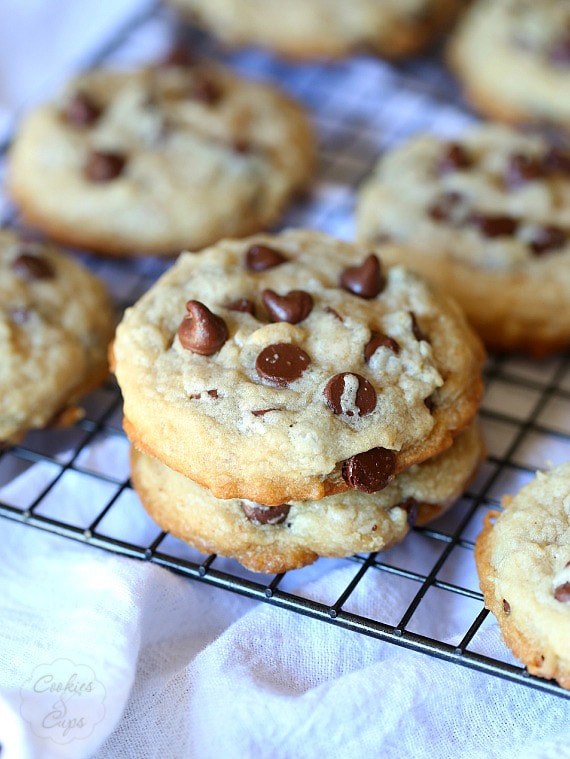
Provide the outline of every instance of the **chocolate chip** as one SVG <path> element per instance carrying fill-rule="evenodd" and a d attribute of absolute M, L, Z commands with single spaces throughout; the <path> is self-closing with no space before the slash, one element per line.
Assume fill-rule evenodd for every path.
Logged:
<path fill-rule="evenodd" d="M 240 505 L 245 515 L 251 523 L 262 525 L 277 525 L 283 523 L 287 518 L 291 507 L 288 503 L 270 507 L 249 502 L 240 501 Z"/>
<path fill-rule="evenodd" d="M 287 322 L 292 324 L 296 324 L 304 320 L 311 313 L 313 306 L 313 300 L 310 294 L 301 290 L 294 290 L 282 296 L 270 289 L 265 289 L 262 293 L 262 299 L 272 321 L 277 322 Z"/>
<path fill-rule="evenodd" d="M 123 171 L 126 164 L 126 160 L 124 156 L 118 153 L 97 151 L 92 151 L 89 155 L 84 168 L 84 173 L 87 179 L 96 183 L 101 183 L 109 181 L 118 177 Z"/>
<path fill-rule="evenodd" d="M 411 528 L 416 524 L 419 507 L 419 503 L 414 497 L 409 497 L 404 501 L 397 504 L 397 507 L 402 509 L 407 512 L 407 521 Z"/>
<path fill-rule="evenodd" d="M 416 316 L 414 312 L 409 312 L 411 320 L 411 326 L 412 332 L 417 341 L 419 342 L 423 341 L 430 342 L 429 339 L 422 330 L 418 323 Z"/>
<path fill-rule="evenodd" d="M 20 277 L 28 281 L 50 279 L 56 275 L 50 262 L 46 259 L 40 256 L 26 253 L 22 253 L 14 260 L 11 265 L 12 270 Z"/>
<path fill-rule="evenodd" d="M 505 170 L 504 178 L 506 183 L 509 188 L 516 188 L 521 186 L 532 180 L 543 178 L 545 175 L 545 167 L 541 159 L 523 154 L 514 154 L 511 155 Z"/>
<path fill-rule="evenodd" d="M 229 310 L 238 312 L 247 313 L 254 315 L 255 311 L 255 307 L 253 302 L 248 299 L 244 298 L 239 298 L 224 306 Z"/>
<path fill-rule="evenodd" d="M 546 171 L 552 173 L 570 174 L 570 153 L 559 148 L 555 147 L 551 147 L 546 153 L 543 158 L 543 164 Z"/>
<path fill-rule="evenodd" d="M 259 272 L 275 267 L 287 261 L 287 258 L 279 251 L 266 245 L 258 244 L 254 244 L 246 251 L 245 262 L 247 268 L 252 271 Z"/>
<path fill-rule="evenodd" d="M 210 311 L 205 305 L 198 301 L 191 300 L 186 303 L 187 313 L 179 327 L 178 334 L 181 345 L 186 349 L 201 355 L 211 355 L 217 352 L 221 348 L 228 338 L 228 329 L 223 319 Z"/>
<path fill-rule="evenodd" d="M 511 608 L 509 603 L 506 599 L 502 599 L 502 606 L 504 613 L 508 616 L 511 612 Z"/>
<path fill-rule="evenodd" d="M 268 408 L 266 409 L 260 409 L 252 410 L 251 412 L 254 416 L 258 417 L 259 416 L 263 416 L 268 413 L 273 411 L 277 411 L 280 409 L 276 408 Z"/>
<path fill-rule="evenodd" d="M 173 66 L 188 67 L 195 65 L 198 59 L 186 47 L 181 44 L 176 44 L 171 49 L 158 64 L 161 67 L 169 67 Z"/>
<path fill-rule="evenodd" d="M 253 147 L 250 141 L 243 138 L 238 138 L 233 141 L 232 146 L 234 151 L 240 154 L 247 154 L 253 151 Z"/>
<path fill-rule="evenodd" d="M 357 454 L 343 462 L 342 471 L 343 479 L 349 487 L 367 493 L 372 493 L 382 490 L 394 479 L 396 468 L 396 452 L 380 447 L 376 447 L 368 451 Z"/>
<path fill-rule="evenodd" d="M 567 241 L 567 233 L 562 229 L 554 225 L 547 225 L 537 229 L 534 233 L 530 245 L 532 250 L 536 255 L 540 255 L 545 252 L 563 247 Z"/>
<path fill-rule="evenodd" d="M 336 309 L 333 308 L 327 305 L 324 309 L 325 312 L 330 314 L 335 317 L 338 321 L 343 322 L 343 318 Z"/>
<path fill-rule="evenodd" d="M 209 77 L 202 74 L 195 76 L 187 91 L 187 95 L 190 99 L 198 101 L 206 105 L 211 106 L 219 102 L 223 93 L 220 84 Z"/>
<path fill-rule="evenodd" d="M 333 376 L 328 382 L 323 391 L 327 404 L 335 414 L 340 415 L 344 414 L 350 417 L 354 416 L 354 410 L 349 406 L 356 407 L 358 416 L 364 416 L 374 411 L 376 406 L 377 398 L 375 390 L 371 383 L 365 378 L 360 375 L 353 373 L 345 372 Z M 345 392 L 347 377 L 357 379 L 355 392 L 349 392 L 350 397 L 345 399 L 343 404 L 343 395 Z"/>
<path fill-rule="evenodd" d="M 76 127 L 85 127 L 93 125 L 98 119 L 102 113 L 102 109 L 98 106 L 90 96 L 83 92 L 77 90 L 69 99 L 66 104 L 64 112 L 64 118 L 67 123 Z"/>
<path fill-rule="evenodd" d="M 513 235 L 516 231 L 518 226 L 518 221 L 510 216 L 504 215 L 492 215 L 476 213 L 471 215 L 469 220 L 478 230 L 484 236 L 490 238 Z"/>
<path fill-rule="evenodd" d="M 445 150 L 437 164 L 437 172 L 441 175 L 471 167 L 473 162 L 466 150 L 459 143 L 451 142 L 445 146 Z"/>
<path fill-rule="evenodd" d="M 342 272 L 340 279 L 341 287 L 355 295 L 367 299 L 375 298 L 385 287 L 386 281 L 379 258 L 374 254 L 370 254 L 361 265 L 347 268 Z"/>
<path fill-rule="evenodd" d="M 370 339 L 364 348 L 364 354 L 366 362 L 369 362 L 372 357 L 377 350 L 382 347 L 386 347 L 387 348 L 397 355 L 400 351 L 400 347 L 396 340 L 382 333 L 372 330 Z"/>
<path fill-rule="evenodd" d="M 267 346 L 258 356 L 256 360 L 256 370 L 261 377 L 278 386 L 286 386 L 299 379 L 310 363 L 310 358 L 306 352 L 297 345 L 289 343 L 278 343 Z"/>
<path fill-rule="evenodd" d="M 207 391 L 207 394 L 211 397 L 215 399 L 218 399 L 219 395 L 217 389 L 211 389 Z"/>
<path fill-rule="evenodd" d="M 451 221 L 454 213 L 459 205 L 464 199 L 463 194 L 453 191 L 449 191 L 441 194 L 427 210 L 428 215 L 435 221 L 440 222 L 447 222 Z"/>
<path fill-rule="evenodd" d="M 560 602 L 565 603 L 570 603 L 570 582 L 567 582 L 555 588 L 554 595 L 555 599 Z"/>

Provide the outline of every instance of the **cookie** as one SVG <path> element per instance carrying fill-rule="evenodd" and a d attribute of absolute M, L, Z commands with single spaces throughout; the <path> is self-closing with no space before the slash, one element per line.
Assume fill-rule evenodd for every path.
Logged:
<path fill-rule="evenodd" d="M 485 605 L 496 617 L 506 644 L 525 665 L 530 673 L 548 679 L 554 678 L 565 688 L 570 688 L 570 464 L 566 463 L 546 472 L 541 472 L 515 496 L 504 498 L 505 511 L 488 513 L 483 530 L 476 541 L 475 556 Z"/>
<path fill-rule="evenodd" d="M 22 240 L 15 232 L 3 228 L 0 232 L 0 370 L 0 440 L 3 444 L 16 443 L 29 430 L 76 419 L 75 403 L 79 397 L 103 381 L 108 372 L 107 349 L 114 330 L 114 314 L 103 283 L 82 265 L 51 246 Z"/>
<path fill-rule="evenodd" d="M 418 271 L 458 300 L 471 322 L 491 350 L 520 351 L 539 357 L 570 345 L 570 154 L 553 147 L 542 136 L 521 134 L 503 126 L 476 126 L 455 140 L 445 140 L 429 135 L 420 135 L 382 157 L 370 178 L 363 183 L 357 203 L 357 225 L 360 242 L 372 245 L 388 240 L 400 244 L 379 252 L 387 263 L 399 262 Z"/>
<path fill-rule="evenodd" d="M 492 118 L 509 122 L 549 123 L 566 129 L 570 127 L 570 5 L 559 0 L 477 0 L 467 12 L 451 38 L 448 49 L 449 64 L 463 85 L 467 99 L 482 113 Z"/>
<path fill-rule="evenodd" d="M 289 0 L 285 9 L 281 0 L 170 0 L 170 4 L 176 8 L 182 15 L 213 33 L 226 43 L 235 46 L 252 45 L 264 47 L 283 55 L 302 59 L 324 57 L 332 58 L 346 56 L 354 52 L 368 52 L 392 58 L 397 58 L 418 53 L 452 23 L 461 8 L 460 0 L 410 0 L 404 3 L 393 0 L 353 0 L 349 3 L 338 0 Z"/>
<path fill-rule="evenodd" d="M 179 253 L 182 249 L 196 249 L 224 237 L 250 234 L 276 222 L 292 195 L 306 186 L 313 174 L 314 144 L 311 123 L 302 108 L 272 86 L 246 81 L 213 64 L 199 63 L 189 65 L 168 64 L 131 71 L 96 70 L 76 78 L 57 102 L 41 106 L 24 120 L 9 155 L 8 189 L 26 219 L 60 242 L 106 254 L 131 255 Z"/>
<path fill-rule="evenodd" d="M 430 457 L 449 446 L 454 436 L 472 421 L 481 398 L 483 349 L 456 305 L 433 291 L 422 279 L 400 267 L 384 268 L 378 256 L 318 232 L 294 230 L 277 235 L 262 235 L 243 240 L 226 240 L 197 254 L 183 253 L 174 266 L 126 313 L 117 330 L 112 359 L 124 400 L 126 432 L 136 447 L 211 490 L 219 498 L 244 498 L 271 506 L 295 500 L 312 500 L 351 488 L 374 492 L 381 489 L 399 472 Z"/>
<path fill-rule="evenodd" d="M 339 557 L 384 550 L 401 541 L 414 523 L 423 524 L 450 506 L 463 491 L 476 470 L 482 455 L 482 442 L 477 425 L 473 424 L 458 436 L 450 448 L 427 462 L 412 467 L 399 475 L 380 493 L 368 494 L 352 490 L 315 501 L 296 501 L 271 507 L 240 499 L 218 500 L 209 491 L 151 457 L 132 449 L 132 482 L 147 511 L 160 526 L 204 553 L 215 553 L 234 558 L 253 571 L 280 573 L 312 563 L 320 556 Z"/>

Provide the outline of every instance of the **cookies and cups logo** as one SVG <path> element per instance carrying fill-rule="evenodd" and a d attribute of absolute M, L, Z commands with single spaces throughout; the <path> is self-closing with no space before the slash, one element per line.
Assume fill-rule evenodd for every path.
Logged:
<path fill-rule="evenodd" d="M 21 713 L 38 737 L 51 740 L 59 744 L 65 744 L 75 740 L 88 738 L 97 724 L 102 721 L 105 715 L 104 701 L 106 694 L 104 686 L 97 679 L 95 672 L 89 666 L 75 663 L 68 659 L 57 659 L 51 663 L 38 665 L 33 671 L 21 688 Z"/>

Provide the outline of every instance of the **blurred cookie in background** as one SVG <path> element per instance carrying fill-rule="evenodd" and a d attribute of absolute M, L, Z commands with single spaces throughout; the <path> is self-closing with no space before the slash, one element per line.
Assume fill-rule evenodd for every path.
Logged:
<path fill-rule="evenodd" d="M 114 314 L 104 285 L 80 263 L 49 245 L 25 241 L 14 231 L 3 229 L 0 233 L 0 387 L 0 444 L 4 445 L 18 442 L 28 430 L 72 423 L 81 415 L 76 403 L 82 395 L 98 386 L 108 374 L 107 349 L 115 326 Z"/>
<path fill-rule="evenodd" d="M 566 129 L 570 129 L 570 4 L 561 0 L 477 0 L 462 19 L 449 42 L 448 53 L 449 64 L 463 85 L 466 97 L 478 111 L 492 118 L 508 122 L 525 122 L 551 124 Z"/>
<path fill-rule="evenodd" d="M 456 299 L 489 348 L 502 351 L 521 351 L 540 357 L 570 345 L 570 154 L 552 146 L 542 136 L 521 134 L 504 126 L 484 125 L 472 128 L 453 141 L 426 134 L 419 135 L 381 157 L 372 175 L 363 183 L 357 203 L 357 224 L 359 241 L 374 247 L 388 241 L 398 244 L 378 249 L 385 263 L 402 263 L 418 271 Z"/>
<path fill-rule="evenodd" d="M 289 0 L 285 3 L 280 0 L 168 0 L 169 4 L 178 10 L 183 17 L 207 30 L 224 42 L 232 46 L 259 46 L 289 57 L 300 59 L 341 57 L 356 53 L 369 53 L 390 58 L 398 58 L 416 54 L 423 50 L 454 22 L 464 4 L 459 0 L 342 0 Z"/>
<path fill-rule="evenodd" d="M 184 249 L 195 249 L 227 236 L 241 236 L 274 224 L 294 194 L 307 186 L 313 175 L 315 149 L 311 121 L 300 105 L 271 86 L 245 80 L 216 65 L 205 63 L 182 65 L 175 57 L 170 63 L 129 71 L 95 70 L 73 80 L 58 100 L 41 106 L 25 118 L 9 154 L 7 187 L 27 221 L 46 232 L 54 240 L 100 253 L 117 255 L 174 254 Z"/>

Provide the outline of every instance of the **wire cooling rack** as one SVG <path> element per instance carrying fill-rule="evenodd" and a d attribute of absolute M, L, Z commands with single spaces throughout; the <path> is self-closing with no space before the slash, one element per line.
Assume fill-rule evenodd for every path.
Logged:
<path fill-rule="evenodd" d="M 473 560 L 473 544 L 487 509 L 499 507 L 501 495 L 516 492 L 538 469 L 570 459 L 570 355 L 559 355 L 546 361 L 534 362 L 514 357 L 490 358 L 485 371 L 486 391 L 480 415 L 489 453 L 477 478 L 453 509 L 428 527 L 416 528 L 402 544 L 382 554 L 359 555 L 343 560 L 319 559 L 324 572 L 340 564 L 354 568 L 351 581 L 331 598 L 301 596 L 294 589 L 311 567 L 275 576 L 255 575 L 231 560 L 201 554 L 160 530 L 144 512 L 129 480 L 128 443 L 122 429 L 121 393 L 112 379 L 85 399 L 85 417 L 72 428 L 30 433 L 20 445 L 0 453 L 0 515 L 125 556 L 155 563 L 187 577 L 414 650 L 566 698 L 570 694 L 555 683 L 531 676 L 499 642 L 498 626 L 484 608 Z M 176 29 L 176 20 L 161 6 L 151 5 L 118 31 L 81 69 L 97 64 L 135 63 L 149 59 L 149 51 L 174 34 L 231 64 L 240 73 L 277 83 L 308 106 L 318 132 L 320 162 L 315 191 L 292 208 L 281 225 L 317 228 L 350 240 L 355 190 L 382 151 L 421 129 L 449 135 L 473 120 L 449 75 L 436 58 L 412 60 L 398 66 L 363 57 L 332 64 L 288 64 L 256 50 L 227 55 L 198 33 Z M 169 264 L 159 260 L 104 260 L 78 252 L 85 262 L 107 280 L 119 309 L 135 301 Z M 387 618 L 356 602 L 373 573 L 382 573 L 404 589 L 405 604 Z M 462 631 L 451 639 L 441 630 L 436 637 L 423 622 L 437 616 L 461 606 Z M 19 219 L 4 197 L 0 201 L 4 222 L 18 226 Z M 9 136 L 0 148 L 0 171 L 4 169 Z M 482 641 L 490 635 L 498 639 L 492 655 Z"/>

